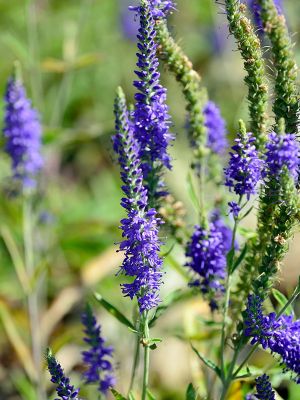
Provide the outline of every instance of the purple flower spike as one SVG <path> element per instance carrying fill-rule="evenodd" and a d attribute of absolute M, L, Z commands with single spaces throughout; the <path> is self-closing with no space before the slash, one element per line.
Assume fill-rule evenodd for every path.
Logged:
<path fill-rule="evenodd" d="M 159 291 L 161 283 L 162 273 L 162 260 L 159 256 L 160 246 L 161 244 L 158 237 L 158 227 L 160 220 L 156 217 L 156 213 L 155 209 L 148 209 L 148 195 L 146 190 L 143 185 L 143 175 L 139 158 L 140 150 L 139 144 L 134 135 L 132 125 L 129 119 L 124 94 L 119 90 L 115 104 L 116 126 L 116 134 L 113 139 L 114 145 L 114 149 L 119 157 L 119 162 L 121 169 L 121 177 L 124 184 L 122 188 L 125 195 L 121 202 L 127 213 L 127 217 L 121 221 L 121 225 L 123 240 L 120 245 L 120 250 L 125 252 L 125 257 L 120 272 L 128 276 L 133 278 L 133 282 L 122 284 L 123 295 L 128 296 L 132 299 L 136 296 L 141 313 L 156 307 L 159 302 Z"/>
<path fill-rule="evenodd" d="M 275 400 L 275 393 L 272 389 L 271 383 L 270 382 L 270 378 L 265 374 L 263 374 L 263 375 L 255 379 L 256 385 L 256 389 L 257 393 L 256 393 L 254 398 L 258 399 L 259 400 Z"/>
<path fill-rule="evenodd" d="M 282 134 L 280 135 L 273 132 L 269 135 L 269 140 L 266 146 L 266 162 L 268 169 L 268 175 L 279 179 L 284 167 L 286 167 L 291 175 L 295 181 L 298 179 L 299 167 L 299 161 L 300 151 L 299 142 L 294 134 Z"/>
<path fill-rule="evenodd" d="M 83 374 L 87 384 L 94 383 L 99 384 L 99 390 L 103 395 L 107 394 L 108 390 L 115 385 L 115 377 L 113 373 L 113 368 L 111 360 L 112 358 L 113 348 L 105 344 L 105 340 L 101 336 L 101 328 L 98 324 L 92 312 L 91 307 L 87 305 L 85 312 L 82 315 L 82 323 L 85 328 L 84 332 L 87 336 L 83 340 L 89 345 L 90 349 L 82 352 L 82 357 L 84 364 L 88 365 L 88 370 Z"/>
<path fill-rule="evenodd" d="M 210 304 L 212 310 L 218 308 L 217 299 L 223 295 L 224 289 L 223 283 L 226 276 L 226 250 L 224 246 L 223 234 L 216 223 L 212 222 L 210 225 L 209 230 L 196 226 L 190 242 L 187 244 L 186 255 L 190 260 L 185 264 L 196 273 L 195 279 L 191 282 L 191 286 L 195 286 L 199 287 L 202 293 L 208 297 Z"/>
<path fill-rule="evenodd" d="M 155 42 L 156 31 L 155 30 L 155 21 L 152 7 L 146 2 L 139 7 L 140 23 L 138 38 L 138 60 L 136 73 L 138 80 L 134 81 L 134 85 L 138 90 L 135 96 L 136 101 L 134 115 L 134 123 L 135 135 L 140 146 L 140 151 L 139 156 L 141 160 L 142 164 L 143 175 L 149 191 L 149 197 L 161 195 L 156 190 L 163 185 L 159 176 L 163 166 L 171 170 L 171 158 L 168 152 L 168 147 L 174 136 L 169 131 L 170 119 L 166 102 L 166 89 L 161 86 L 160 81 L 160 74 L 158 70 L 157 45 Z"/>
<path fill-rule="evenodd" d="M 26 93 L 21 81 L 11 76 L 8 82 L 5 97 L 5 116 L 4 135 L 6 139 L 6 145 L 5 149 L 11 158 L 12 162 L 13 178 L 21 182 L 24 187 L 33 187 L 37 184 L 35 180 L 36 176 L 43 166 L 43 160 L 40 153 L 41 147 L 41 127 L 37 111 L 32 108 L 31 101 L 26 97 Z"/>
<path fill-rule="evenodd" d="M 70 379 L 64 375 L 64 372 L 61 366 L 56 359 L 52 354 L 52 353 L 48 348 L 47 355 L 47 361 L 48 369 L 50 373 L 51 377 L 51 382 L 57 385 L 56 392 L 59 397 L 54 400 L 79 400 L 78 394 L 80 389 L 75 389 L 70 383 Z"/>
<path fill-rule="evenodd" d="M 214 102 L 208 101 L 205 106 L 203 110 L 204 115 L 205 119 L 205 125 L 207 129 L 207 146 L 215 153 L 219 155 L 223 155 L 228 145 L 226 137 L 227 132 L 226 129 L 226 125 L 224 119 L 222 118 L 220 110 Z"/>
<path fill-rule="evenodd" d="M 225 185 L 227 186 L 237 194 L 241 196 L 246 194 L 248 201 L 252 194 L 256 194 L 256 188 L 258 183 L 261 179 L 263 165 L 263 161 L 258 158 L 258 153 L 254 145 L 255 139 L 251 133 L 243 134 L 239 133 L 234 145 L 232 148 L 233 152 L 230 152 L 229 166 L 225 170 L 225 178 L 226 176 Z"/>

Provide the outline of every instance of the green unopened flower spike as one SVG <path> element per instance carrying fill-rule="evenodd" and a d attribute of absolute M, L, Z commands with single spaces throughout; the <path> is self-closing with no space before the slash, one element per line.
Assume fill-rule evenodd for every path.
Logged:
<path fill-rule="evenodd" d="M 166 22 L 161 20 L 156 23 L 157 35 L 156 40 L 158 41 L 159 45 L 158 49 L 160 58 L 167 64 L 168 68 L 175 76 L 177 81 L 181 84 L 184 97 L 186 101 L 186 109 L 188 112 L 188 126 L 191 143 L 193 142 L 195 161 L 198 165 L 202 158 L 208 151 L 206 147 L 207 141 L 207 134 L 205 124 L 205 118 L 203 112 L 204 107 L 207 102 L 207 94 L 205 88 L 202 87 L 201 83 L 201 79 L 198 73 L 194 70 L 191 62 L 171 36 L 168 30 Z"/>
<path fill-rule="evenodd" d="M 238 48 L 244 61 L 244 65 L 247 75 L 244 80 L 248 88 L 248 95 L 250 119 L 250 130 L 256 139 L 257 147 L 261 150 L 266 140 L 267 120 L 267 115 L 268 89 L 265 71 L 265 66 L 262 54 L 259 37 L 254 32 L 253 26 L 247 17 L 245 16 L 246 6 L 235 0 L 225 0 L 225 4 L 230 33 L 233 35 L 236 40 Z"/>
<path fill-rule="evenodd" d="M 285 118 L 286 132 L 297 133 L 297 123 L 299 107 L 299 93 L 296 85 L 297 73 L 297 66 L 293 49 L 293 45 L 289 34 L 284 15 L 279 14 L 273 0 L 256 0 L 261 7 L 261 17 L 264 30 L 270 41 L 273 59 L 275 74 L 275 92 L 276 96 L 273 107 L 277 124 L 281 118 Z"/>

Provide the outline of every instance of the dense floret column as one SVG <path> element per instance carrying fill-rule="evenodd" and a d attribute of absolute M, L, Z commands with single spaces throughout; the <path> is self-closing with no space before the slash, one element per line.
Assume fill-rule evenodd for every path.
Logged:
<path fill-rule="evenodd" d="M 156 215 L 156 210 L 148 207 L 148 193 L 143 184 L 143 175 L 140 158 L 140 145 L 134 134 L 134 129 L 129 117 L 123 92 L 119 88 L 115 102 L 116 134 L 113 139 L 114 149 L 117 154 L 121 170 L 121 177 L 124 184 L 122 188 L 125 196 L 120 203 L 126 211 L 127 215 L 121 222 L 123 240 L 120 245 L 120 250 L 125 252 L 125 257 L 119 272 L 134 279 L 131 283 L 122 284 L 122 290 L 124 295 L 137 300 L 141 316 L 140 330 L 141 342 L 145 349 L 143 391 L 142 399 L 145 399 L 148 385 L 150 341 L 149 332 L 149 311 L 157 306 L 159 302 L 159 292 L 162 276 L 162 260 L 159 256 L 160 244 L 158 233 L 159 220 Z"/>

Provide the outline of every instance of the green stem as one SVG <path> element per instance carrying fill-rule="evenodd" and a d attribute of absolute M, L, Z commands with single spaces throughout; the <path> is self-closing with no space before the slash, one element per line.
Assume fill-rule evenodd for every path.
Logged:
<path fill-rule="evenodd" d="M 286 310 L 296 299 L 300 293 L 300 283 L 299 283 L 292 296 L 284 306 L 279 312 L 277 316 L 277 320 L 281 315 L 283 315 Z"/>
<path fill-rule="evenodd" d="M 36 384 L 37 396 L 39 400 L 42 400 L 46 398 L 43 383 L 43 378 L 41 366 L 42 366 L 42 345 L 39 318 L 39 306 L 38 285 L 34 283 L 34 286 L 29 289 L 27 300 L 28 304 L 28 309 L 31 337 L 31 345 L 34 364 L 36 372 Z M 25 258 L 25 265 L 28 281 L 32 284 L 35 272 L 34 259 L 34 253 L 32 231 L 32 221 L 31 202 L 29 197 L 25 193 L 23 201 L 23 234 Z"/>
<path fill-rule="evenodd" d="M 142 400 L 146 400 L 147 396 L 147 392 L 149 380 L 149 374 L 150 354 L 150 349 L 148 341 L 149 341 L 150 336 L 149 332 L 148 317 L 148 312 L 145 313 L 144 324 L 143 340 L 144 342 L 144 366 L 143 381 Z"/>
<path fill-rule="evenodd" d="M 136 374 L 137 369 L 139 364 L 140 352 L 140 335 L 138 334 L 136 335 L 135 354 L 134 359 L 131 376 L 130 384 L 129 388 L 128 393 L 129 394 L 133 388 Z"/>
<path fill-rule="evenodd" d="M 227 377 L 224 383 L 222 392 L 220 400 L 224 400 L 226 397 L 227 392 L 229 388 L 233 378 L 233 372 L 239 353 L 240 349 L 240 345 L 241 343 L 239 342 L 235 350 L 232 361 L 230 365 Z"/>
<path fill-rule="evenodd" d="M 259 343 L 256 343 L 249 352 L 245 358 L 237 369 L 234 373 L 232 377 L 233 378 L 235 378 L 241 370 L 245 364 L 246 364 L 258 347 L 259 345 Z"/>

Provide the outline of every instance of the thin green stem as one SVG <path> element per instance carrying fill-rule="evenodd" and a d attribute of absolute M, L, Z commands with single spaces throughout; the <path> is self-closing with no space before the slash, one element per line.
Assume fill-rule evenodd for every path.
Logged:
<path fill-rule="evenodd" d="M 149 338 L 150 338 L 148 321 L 148 312 L 146 312 L 144 318 L 144 329 L 143 333 L 144 351 L 144 366 L 143 381 L 142 400 L 146 400 L 147 396 L 147 392 L 149 381 L 149 373 L 150 355 Z"/>
<path fill-rule="evenodd" d="M 43 384 L 43 378 L 41 366 L 42 364 L 42 351 L 41 336 L 39 318 L 39 304 L 38 285 L 36 284 L 30 288 L 27 299 L 28 305 L 28 311 L 30 324 L 31 340 L 31 345 L 34 364 L 36 372 L 36 384 L 37 396 L 39 400 L 42 400 L 46 398 L 44 385 Z M 29 196 L 24 195 L 23 204 L 23 234 L 25 258 L 25 267 L 29 282 L 33 281 L 35 270 L 34 260 L 33 235 L 31 202 Z"/>
<path fill-rule="evenodd" d="M 245 358 L 237 369 L 234 373 L 232 377 L 233 378 L 235 378 L 241 370 L 251 357 L 253 354 L 257 349 L 259 345 L 259 343 L 256 343 L 249 352 Z"/>
<path fill-rule="evenodd" d="M 130 393 L 134 386 L 135 376 L 136 378 L 136 372 L 139 364 L 140 354 L 140 335 L 138 334 L 136 335 L 135 352 L 133 364 L 130 383 L 128 394 Z"/>
<path fill-rule="evenodd" d="M 228 263 L 227 268 L 227 277 L 225 287 L 225 295 L 224 314 L 222 326 L 221 341 L 221 369 L 222 379 L 225 379 L 225 361 L 224 357 L 226 340 L 226 328 L 228 316 L 229 307 L 231 290 L 231 276 L 234 257 L 232 254 L 230 263 Z M 234 226 L 232 236 L 231 248 L 229 254 L 234 252 L 236 235 L 239 219 L 235 218 Z M 238 205 L 240 205 L 242 201 L 242 195 L 240 197 Z"/>

